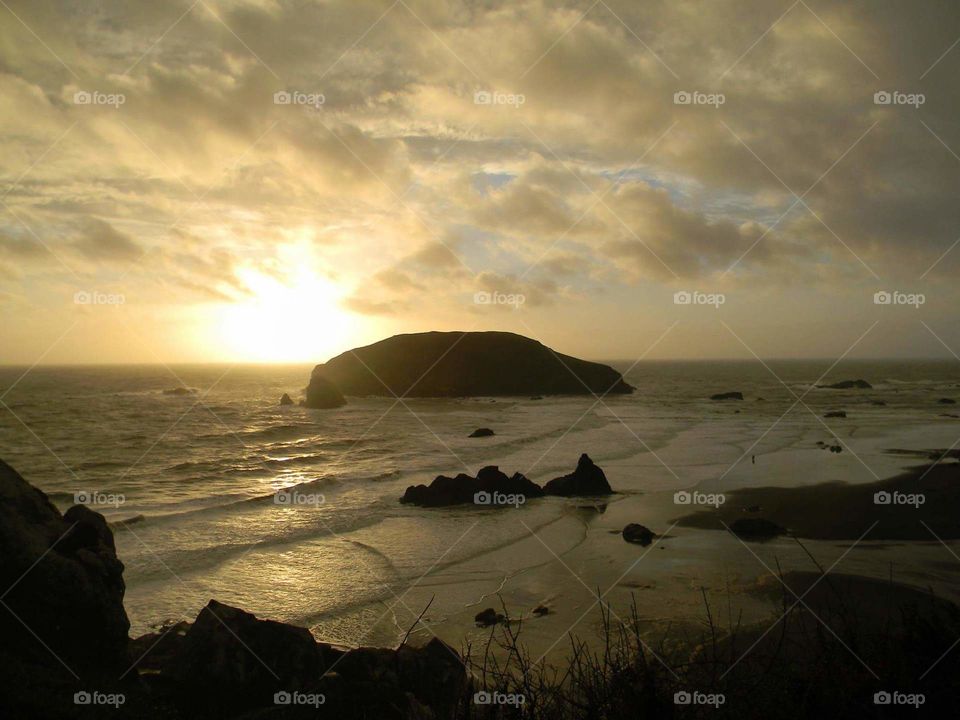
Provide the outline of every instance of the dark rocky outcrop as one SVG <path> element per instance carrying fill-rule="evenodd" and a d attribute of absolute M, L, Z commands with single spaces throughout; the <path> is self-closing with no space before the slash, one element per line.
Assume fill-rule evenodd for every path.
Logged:
<path fill-rule="evenodd" d="M 281 398 L 279 403 L 281 406 L 285 406 L 294 405 L 294 402 L 288 393 L 284 393 Z"/>
<path fill-rule="evenodd" d="M 602 469 L 595 465 L 589 456 L 585 453 L 580 456 L 577 467 L 573 473 L 549 481 L 544 488 L 545 494 L 569 497 L 578 496 L 608 495 L 613 493 Z"/>
<path fill-rule="evenodd" d="M 740 518 L 733 522 L 730 528 L 732 532 L 743 539 L 758 540 L 767 540 L 787 533 L 786 529 L 769 520 L 762 518 Z"/>
<path fill-rule="evenodd" d="M 346 396 L 451 397 L 555 395 L 560 394 L 620 394 L 632 392 L 633 388 L 624 382 L 620 374 L 608 366 L 557 353 L 533 339 L 507 332 L 428 332 L 395 336 L 367 346 L 350 350 L 314 368 L 307 392 L 307 405 L 313 407 L 311 397 L 318 392 L 327 396 L 330 384 Z"/>
<path fill-rule="evenodd" d="M 235 712 L 252 707 L 273 706 L 275 693 L 283 690 L 307 692 L 311 688 L 315 689 L 321 673 L 321 648 L 307 629 L 268 620 L 262 620 L 240 609 L 210 599 L 185 635 L 169 666 L 162 668 L 174 681 L 180 704 L 194 710 Z"/>
<path fill-rule="evenodd" d="M 846 380 L 831 384 L 823 385 L 816 386 L 821 389 L 872 389 L 872 385 L 865 380 L 861 379 L 855 380 Z"/>
<path fill-rule="evenodd" d="M 730 400 L 743 400 L 744 398 L 742 392 L 736 391 L 718 393 L 711 396 L 710 399 L 715 401 Z"/>
<path fill-rule="evenodd" d="M 657 536 L 648 528 L 640 524 L 634 523 L 629 523 L 622 531 L 622 536 L 625 541 L 646 546 L 650 545 Z"/>
<path fill-rule="evenodd" d="M 338 387 L 322 376 L 317 374 L 316 368 L 311 377 L 310 382 L 306 390 L 306 397 L 303 403 L 305 407 L 316 409 L 330 409 L 340 407 L 347 403 Z"/>
<path fill-rule="evenodd" d="M 112 533 L 103 516 L 83 506 L 73 506 L 62 516 L 43 492 L 31 486 L 11 467 L 0 459 L 0 584 L 6 609 L 0 609 L 0 633 L 4 654 L 60 672 L 63 668 L 57 657 L 69 666 L 122 672 L 127 656 L 126 651 L 129 622 L 123 606 L 124 586 L 123 565 L 117 557 Z"/>
<path fill-rule="evenodd" d="M 525 499 L 544 496 L 544 490 L 521 474 L 517 472 L 510 478 L 496 466 L 488 466 L 481 469 L 475 478 L 462 473 L 455 477 L 439 476 L 428 486 L 424 485 L 409 486 L 401 499 L 401 503 L 430 507 L 438 507 L 469 503 L 483 505 L 491 503 L 482 501 L 487 497 L 492 497 L 496 493 L 502 496 L 521 496 Z M 477 497 L 481 493 L 486 493 L 486 496 Z"/>
<path fill-rule="evenodd" d="M 499 613 L 498 614 L 494 608 L 488 608 L 478 613 L 477 613 L 474 619 L 477 625 L 483 627 L 489 627 L 504 622 L 505 618 L 503 614 Z"/>
<path fill-rule="evenodd" d="M 471 433 L 468 437 L 473 438 L 488 437 L 496 435 L 493 430 L 488 428 L 478 428 Z"/>
<path fill-rule="evenodd" d="M 826 418 L 846 418 L 847 416 L 845 411 L 829 411 L 823 416 Z"/>

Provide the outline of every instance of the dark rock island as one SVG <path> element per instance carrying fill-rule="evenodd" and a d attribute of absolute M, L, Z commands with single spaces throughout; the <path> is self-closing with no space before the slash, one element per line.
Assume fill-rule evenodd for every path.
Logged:
<path fill-rule="evenodd" d="M 634 391 L 612 367 L 561 354 L 530 338 L 507 332 L 427 332 L 394 336 L 371 345 L 350 350 L 314 368 L 306 393 L 306 407 L 336 407 L 342 396 L 453 397 L 553 395 L 564 394 L 625 394 Z"/>

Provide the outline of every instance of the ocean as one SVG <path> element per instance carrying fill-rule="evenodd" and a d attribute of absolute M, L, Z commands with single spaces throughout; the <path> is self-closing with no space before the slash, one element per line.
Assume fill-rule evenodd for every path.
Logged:
<path fill-rule="evenodd" d="M 311 365 L 211 365 L 0 368 L 0 455 L 63 510 L 80 498 L 112 521 L 127 585 L 126 606 L 135 636 L 172 620 L 191 619 L 212 596 L 261 615 L 310 627 L 318 638 L 350 645 L 395 643 L 430 596 L 433 623 L 470 610 L 512 585 L 524 584 L 531 600 L 552 595 L 535 568 L 565 557 L 588 536 L 569 520 L 583 509 L 574 501 L 546 497 L 506 511 L 486 508 L 424 509 L 399 504 L 405 486 L 494 464 L 540 483 L 573 470 L 581 452 L 589 453 L 622 497 L 642 498 L 683 488 L 802 483 L 827 480 L 868 481 L 896 470 L 904 461 L 885 452 L 891 448 L 945 447 L 960 434 L 959 412 L 939 398 L 960 397 L 960 364 L 953 361 L 843 361 L 820 382 L 866 378 L 873 390 L 825 390 L 811 387 L 833 363 L 825 361 L 613 363 L 638 390 L 630 396 L 592 397 L 431 399 L 353 398 L 341 409 L 325 411 L 278 405 L 282 392 L 301 397 Z M 815 450 L 816 441 L 830 441 L 839 434 L 851 451 L 834 460 Z M 551 538 L 546 557 L 521 549 L 530 537 Z M 744 393 L 743 402 L 711 402 L 711 394 L 736 390 Z M 493 428 L 495 437 L 471 439 L 468 434 L 479 426 Z M 197 390 L 187 396 L 163 393 L 180 385 Z M 824 413 L 844 409 L 848 419 L 823 420 Z M 777 456 L 763 474 L 753 474 L 764 458 Z"/>

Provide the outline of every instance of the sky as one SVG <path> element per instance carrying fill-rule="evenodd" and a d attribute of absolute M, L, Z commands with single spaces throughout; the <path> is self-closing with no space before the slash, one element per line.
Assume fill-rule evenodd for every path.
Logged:
<path fill-rule="evenodd" d="M 0 364 L 171 362 L 315 362 L 396 333 L 432 330 L 507 330 L 536 338 L 560 351 L 590 359 L 924 357 L 960 358 L 960 247 L 960 6 L 950 0 L 826 2 L 822 0 L 586 0 L 582 2 L 402 0 L 109 0 L 101 2 L 2 0 L 0 9 Z"/>

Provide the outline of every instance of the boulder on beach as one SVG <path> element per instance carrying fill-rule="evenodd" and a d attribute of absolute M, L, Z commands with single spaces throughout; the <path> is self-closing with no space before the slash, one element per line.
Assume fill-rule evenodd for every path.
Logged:
<path fill-rule="evenodd" d="M 274 693 L 286 690 L 298 690 L 304 692 L 315 686 L 320 677 L 323 646 L 318 646 L 308 629 L 269 620 L 261 620 L 249 612 L 210 599 L 186 633 L 164 672 L 175 681 L 178 698 L 183 706 L 210 712 L 237 711 L 258 707 L 274 706 Z"/>
<path fill-rule="evenodd" d="M 614 494 L 602 469 L 596 465 L 585 452 L 580 458 L 577 466 L 573 473 L 549 481 L 544 487 L 544 492 L 548 495 L 563 496 L 567 497 L 578 496 L 606 495 Z"/>
<path fill-rule="evenodd" d="M 51 674 L 64 672 L 61 662 L 84 669 L 90 674 L 99 670 L 119 673 L 126 669 L 129 622 L 123 606 L 124 591 L 123 565 L 117 557 L 112 532 L 102 515 L 82 505 L 72 507 L 62 516 L 43 492 L 27 483 L 12 467 L 0 460 L 0 580 L 5 608 L 0 611 L 0 651 L 5 657 L 48 668 Z"/>
<path fill-rule="evenodd" d="M 543 489 L 518 472 L 509 477 L 496 466 L 488 466 L 481 469 L 475 478 L 462 473 L 453 478 L 443 475 L 436 477 L 429 486 L 424 485 L 408 486 L 400 502 L 426 507 L 440 507 L 461 504 L 470 504 L 500 506 L 507 504 L 509 498 L 523 502 L 530 497 L 540 497 L 544 495 Z"/>
<path fill-rule="evenodd" d="M 769 520 L 762 518 L 740 518 L 733 522 L 730 528 L 732 532 L 743 539 L 758 540 L 767 540 L 787 533 L 786 529 Z"/>
<path fill-rule="evenodd" d="M 845 411 L 830 411 L 824 414 L 824 418 L 846 418 L 847 416 Z"/>
<path fill-rule="evenodd" d="M 541 604 L 534 608 L 532 612 L 535 616 L 540 617 L 550 614 L 550 609 L 546 606 Z"/>
<path fill-rule="evenodd" d="M 855 380 L 846 380 L 831 384 L 823 385 L 816 386 L 821 389 L 872 389 L 873 386 L 865 380 L 861 379 Z"/>
<path fill-rule="evenodd" d="M 496 435 L 493 430 L 488 428 L 478 428 L 471 433 L 468 437 L 473 438 L 488 437 Z"/>
<path fill-rule="evenodd" d="M 621 534 L 625 541 L 646 546 L 650 545 L 657 536 L 648 528 L 640 524 L 635 523 L 631 523 L 624 527 Z"/>
<path fill-rule="evenodd" d="M 730 400 L 743 400 L 744 398 L 742 392 L 736 391 L 732 391 L 728 392 L 718 393 L 711 396 L 710 399 L 715 401 Z"/>
<path fill-rule="evenodd" d="M 533 339 L 507 332 L 428 332 L 394 336 L 370 345 L 348 351 L 314 368 L 308 388 L 308 407 L 312 388 L 315 384 L 325 392 L 330 384 L 346 396 L 449 397 L 484 397 L 572 394 L 622 394 L 634 391 L 613 368 L 558 353 Z"/>
<path fill-rule="evenodd" d="M 283 393 L 279 403 L 281 406 L 285 406 L 294 405 L 294 402 L 288 393 Z"/>
<path fill-rule="evenodd" d="M 475 615 L 475 622 L 478 626 L 487 627 L 501 623 L 505 620 L 504 615 L 496 612 L 495 608 L 488 608 Z"/>
<path fill-rule="evenodd" d="M 306 391 L 306 396 L 303 406 L 314 409 L 330 409 L 340 407 L 346 404 L 345 398 L 336 385 L 314 371 Z"/>

